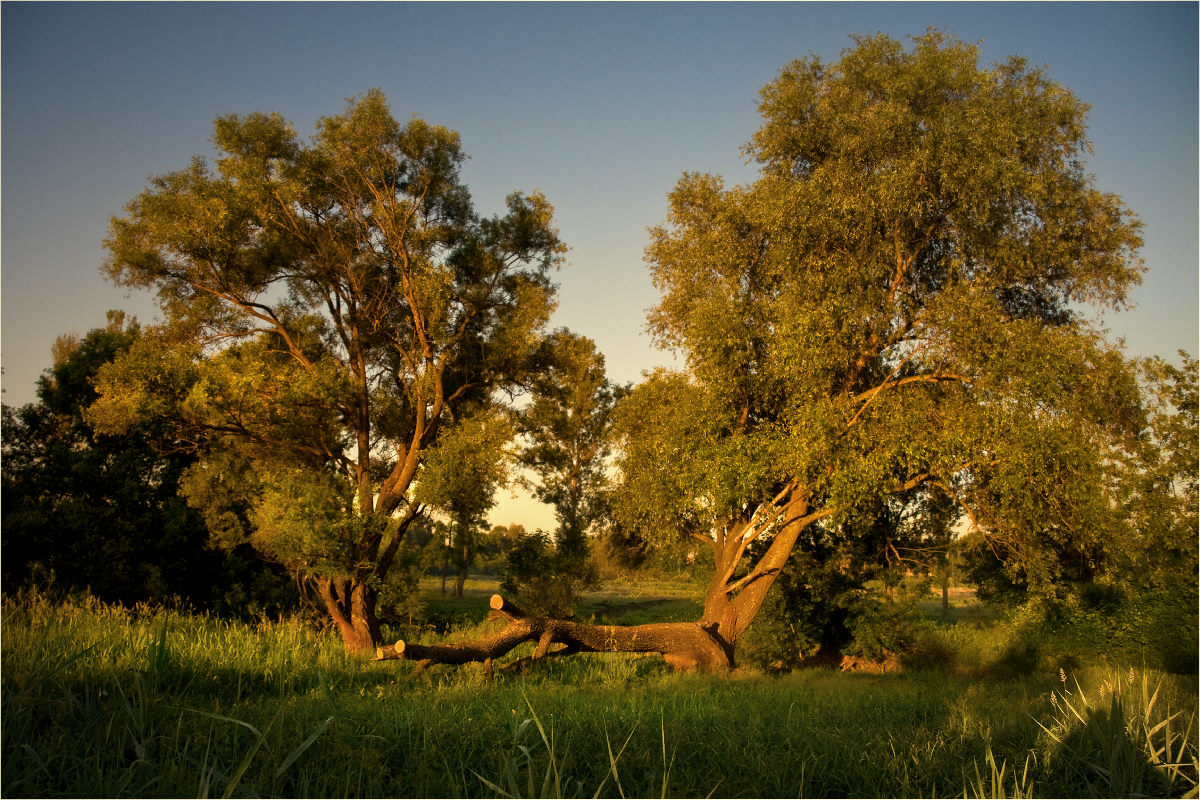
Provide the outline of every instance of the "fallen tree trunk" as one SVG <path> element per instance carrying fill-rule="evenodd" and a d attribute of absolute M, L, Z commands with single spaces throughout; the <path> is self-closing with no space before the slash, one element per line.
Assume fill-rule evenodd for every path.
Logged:
<path fill-rule="evenodd" d="M 654 652 L 662 654 L 667 663 L 676 669 L 718 671 L 732 667 L 732 653 L 708 630 L 697 623 L 655 623 L 631 626 L 591 625 L 527 615 L 497 594 L 490 598 L 491 617 L 507 621 L 506 627 L 493 636 L 468 642 L 426 645 L 397 641 L 394 645 L 377 648 L 377 660 L 396 659 L 413 660 L 424 663 L 462 664 L 481 661 L 490 669 L 492 659 L 503 656 L 524 642 L 538 642 L 533 658 L 580 652 Z M 549 649 L 556 643 L 565 646 L 555 652 Z"/>

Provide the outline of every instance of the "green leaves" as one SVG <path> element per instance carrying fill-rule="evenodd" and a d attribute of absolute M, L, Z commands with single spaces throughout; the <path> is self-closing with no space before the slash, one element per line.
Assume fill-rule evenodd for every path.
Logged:
<path fill-rule="evenodd" d="M 663 299 L 649 314 L 657 340 L 687 356 L 688 375 L 656 375 L 636 390 L 620 413 L 626 448 L 622 463 L 631 514 L 643 527 L 704 532 L 734 524 L 794 479 L 814 507 L 844 512 L 823 524 L 832 531 L 857 508 L 867 513 L 890 495 L 934 483 L 969 511 L 999 552 L 1052 578 L 1043 556 L 1050 542 L 1090 547 L 1114 515 L 1105 483 L 1107 457 L 1140 426 L 1139 393 L 1124 357 L 1087 326 L 1083 302 L 1120 306 L 1141 275 L 1139 223 L 1116 196 L 1099 192 L 1084 169 L 1086 104 L 1019 58 L 986 68 L 978 63 L 978 50 L 934 29 L 903 44 L 883 36 L 861 37 L 832 64 L 813 58 L 790 63 L 759 95 L 763 124 L 744 151 L 763 166 L 758 181 L 727 189 L 718 177 L 687 173 L 670 196 L 666 225 L 652 229 L 646 259 Z"/>
<path fill-rule="evenodd" d="M 510 195 L 503 216 L 480 219 L 458 172 L 465 155 L 457 133 L 414 117 L 404 125 L 394 120 L 383 93 L 376 89 L 348 101 L 343 113 L 323 118 L 306 141 L 278 114 L 225 115 L 215 121 L 216 168 L 196 157 L 187 168 L 158 177 L 110 223 L 106 271 L 120 285 L 157 290 L 163 324 L 101 374 L 91 419 L 111 431 L 148 416 L 172 420 L 183 446 L 207 451 L 210 464 L 239 459 L 238 471 L 254 475 L 245 498 L 233 498 L 222 484 L 195 476 L 193 496 L 201 507 L 211 499 L 210 522 L 234 541 L 248 536 L 261 550 L 309 573 L 383 577 L 395 558 L 398 536 L 420 509 L 413 489 L 420 481 L 426 504 L 455 508 L 473 518 L 484 514 L 501 473 L 507 423 L 482 423 L 476 413 L 528 383 L 555 294 L 549 276 L 566 250 L 553 226 L 553 207 L 540 193 Z M 397 535 L 386 541 L 381 530 L 396 513 Z"/>
<path fill-rule="evenodd" d="M 1017 58 L 988 70 L 978 68 L 976 49 L 933 31 L 913 40 L 909 51 L 884 36 L 860 40 L 829 69 L 815 61 L 792 63 L 761 95 L 764 124 L 747 149 L 771 175 L 790 185 L 804 214 L 797 219 L 799 230 L 818 228 L 826 245 L 858 260 L 879 259 L 884 281 L 900 261 L 940 254 L 941 268 L 912 287 L 935 290 L 948 279 L 987 281 L 993 288 L 1033 292 L 1060 314 L 1067 299 L 1118 304 L 1141 268 L 1135 254 L 1140 226 L 1115 196 L 1097 192 L 1080 164 L 1089 147 L 1084 137 L 1086 105 Z"/>
<path fill-rule="evenodd" d="M 416 501 L 433 507 L 468 524 L 478 523 L 491 506 L 495 492 L 505 481 L 512 455 L 508 447 L 514 435 L 511 419 L 500 409 L 480 409 L 447 429 L 438 442 L 436 448 L 431 448 L 415 494 Z"/>
<path fill-rule="evenodd" d="M 603 356 L 596 351 L 593 340 L 559 329 L 544 342 L 544 367 L 533 381 L 531 402 L 520 414 L 519 425 L 527 443 L 520 454 L 520 461 L 537 475 L 537 482 L 532 487 L 536 498 L 555 507 L 559 526 L 556 537 L 560 550 L 584 551 L 584 537 L 607 513 L 608 461 L 612 448 L 612 413 L 615 405 L 628 391 L 628 387 L 613 386 L 606 377 Z"/>
<path fill-rule="evenodd" d="M 157 419 L 169 421 L 179 420 L 178 411 L 198 377 L 194 360 L 194 351 L 184 347 L 171 347 L 164 338 L 161 330 L 147 329 L 144 335 L 136 339 L 127 351 L 104 364 L 96 371 L 95 386 L 99 396 L 84 412 L 85 419 L 97 431 L 112 435 L 122 434 L 145 420 Z"/>
<path fill-rule="evenodd" d="M 354 507 L 354 484 L 341 475 L 323 470 L 308 470 L 282 465 L 258 469 L 262 490 L 256 498 L 249 517 L 253 530 L 250 540 L 256 548 L 282 563 L 304 566 L 309 573 L 327 576 L 350 576 L 357 565 L 352 557 L 369 521 L 357 517 Z"/>

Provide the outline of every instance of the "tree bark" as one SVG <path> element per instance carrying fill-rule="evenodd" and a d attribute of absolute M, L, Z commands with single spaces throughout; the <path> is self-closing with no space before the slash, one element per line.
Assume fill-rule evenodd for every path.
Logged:
<path fill-rule="evenodd" d="M 459 532 L 455 537 L 455 565 L 456 569 L 455 596 L 459 598 L 463 597 L 465 584 L 471 562 L 473 546 L 473 534 L 469 524 L 460 524 Z"/>
<path fill-rule="evenodd" d="M 490 661 L 506 654 L 524 642 L 537 642 L 534 659 L 560 654 L 583 652 L 659 652 L 673 668 L 688 670 L 722 671 L 733 667 L 729 652 L 708 630 L 696 623 L 660 623 L 630 626 L 590 625 L 563 620 L 529 616 L 497 594 L 490 599 L 493 617 L 505 620 L 507 625 L 492 637 L 463 643 L 423 645 L 401 641 L 377 650 L 377 659 L 403 659 L 434 663 L 455 664 Z M 556 643 L 565 646 L 556 652 L 549 648 Z"/>
<path fill-rule="evenodd" d="M 368 653 L 374 650 L 382 638 L 375 610 L 377 597 L 376 592 L 365 585 L 348 581 L 339 581 L 321 577 L 317 582 L 321 598 L 341 636 L 347 651 L 351 653 Z"/>
<path fill-rule="evenodd" d="M 781 530 L 776 533 L 766 551 L 742 578 L 735 578 L 735 572 L 748 543 L 743 537 L 752 532 L 749 527 L 735 527 L 714 545 L 716 568 L 706 595 L 701 623 L 728 650 L 731 663 L 737 642 L 757 616 L 770 590 L 790 556 L 800 535 L 811 523 L 833 512 L 828 508 L 811 514 L 806 498 L 800 491 L 793 489 L 788 492 L 790 497 L 781 496 L 776 500 L 783 500 L 781 516 L 785 521 Z"/>
<path fill-rule="evenodd" d="M 450 550 L 449 546 L 443 545 L 443 559 L 441 569 L 441 593 L 446 594 L 447 581 L 449 572 L 450 556 Z"/>

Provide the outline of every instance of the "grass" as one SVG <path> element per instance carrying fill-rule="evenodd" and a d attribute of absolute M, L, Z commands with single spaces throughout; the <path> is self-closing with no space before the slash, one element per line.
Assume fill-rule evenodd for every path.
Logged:
<path fill-rule="evenodd" d="M 671 674 L 657 656 L 589 655 L 549 662 L 522 674 L 503 674 L 488 684 L 479 666 L 435 667 L 417 676 L 406 662 L 361 662 L 345 655 L 334 635 L 292 620 L 244 625 L 162 609 L 120 610 L 85 600 L 61 605 L 27 597 L 3 606 L 0 793 L 6 796 L 331 796 L 398 797 L 485 796 L 978 796 L 1183 795 L 1196 790 L 1196 680 L 1137 667 L 1095 664 L 1060 672 L 1043 663 L 1025 675 L 990 673 L 988 660 L 1001 658 L 1014 631 L 1002 620 L 948 620 L 938 623 L 946 647 L 953 647 L 955 669 L 912 670 L 898 675 L 861 675 L 811 669 L 776 678 L 745 671 L 730 677 Z M 654 604 L 600 595 L 589 599 L 596 613 L 624 622 L 658 612 L 684 613 L 685 595 Z"/>

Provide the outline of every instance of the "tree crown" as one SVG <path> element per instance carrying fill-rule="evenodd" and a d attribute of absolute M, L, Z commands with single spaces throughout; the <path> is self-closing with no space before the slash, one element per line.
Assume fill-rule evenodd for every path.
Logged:
<path fill-rule="evenodd" d="M 859 38 L 833 65 L 812 57 L 789 64 L 760 94 L 761 127 L 745 150 L 762 168 L 752 185 L 727 188 L 717 176 L 685 174 L 670 197 L 666 224 L 653 229 L 646 257 L 663 300 L 649 314 L 657 341 L 685 353 L 686 375 L 659 374 L 637 389 L 625 412 L 625 474 L 642 500 L 642 524 L 656 507 L 702 526 L 751 518 L 755 508 L 791 485 L 816 509 L 843 510 L 931 482 L 972 510 L 977 522 L 1018 550 L 1031 529 L 1067 534 L 1103 503 L 1062 503 L 1064 496 L 1083 498 L 1098 466 L 1085 445 L 1098 431 L 1136 428 L 1136 387 L 1122 357 L 1088 326 L 1086 303 L 1120 307 L 1141 273 L 1139 223 L 1116 196 L 1098 191 L 1084 165 L 1086 105 L 1020 59 L 981 69 L 976 48 L 933 30 L 905 45 L 883 36 Z"/>
<path fill-rule="evenodd" d="M 385 571 L 393 555 L 376 531 L 356 528 L 350 517 L 414 517 L 422 509 L 412 490 L 435 449 L 464 441 L 455 431 L 475 412 L 528 384 L 536 367 L 539 341 L 555 301 L 550 275 L 566 251 L 553 226 L 551 206 L 540 192 L 510 194 L 504 214 L 487 218 L 476 213 L 458 170 L 465 156 L 457 133 L 414 117 L 403 125 L 395 120 L 381 91 L 350 99 L 343 114 L 321 118 L 311 139 L 303 141 L 279 114 L 228 115 L 215 120 L 215 165 L 197 157 L 187 168 L 157 178 L 109 225 L 107 273 L 120 285 L 156 289 L 165 320 L 99 377 L 100 398 L 90 413 L 97 424 L 115 430 L 146 413 L 174 417 L 192 441 L 239 454 L 260 465 L 255 528 L 260 532 L 337 528 L 343 565 Z M 319 496 L 306 513 L 335 521 L 290 520 L 283 507 Z M 198 479 L 190 484 L 200 498 L 227 495 Z"/>

